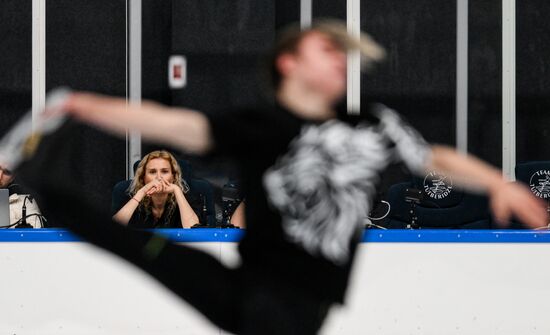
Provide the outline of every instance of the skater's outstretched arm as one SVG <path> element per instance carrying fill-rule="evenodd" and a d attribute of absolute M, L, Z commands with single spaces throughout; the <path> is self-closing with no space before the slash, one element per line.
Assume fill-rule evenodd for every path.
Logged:
<path fill-rule="evenodd" d="M 128 103 L 125 99 L 90 93 L 72 93 L 62 106 L 63 110 L 79 119 L 119 135 L 124 135 L 128 129 L 137 130 L 146 139 L 160 142 L 174 146 L 188 152 L 200 154 L 208 151 L 212 145 L 209 122 L 203 114 L 193 110 L 182 108 L 171 108 L 154 102 L 146 101 L 139 104 Z"/>
<path fill-rule="evenodd" d="M 500 171 L 472 156 L 459 153 L 451 148 L 434 144 L 432 148 L 431 159 L 427 168 L 440 171 L 449 175 L 459 184 L 470 190 L 477 190 L 487 192 L 490 198 L 491 207 L 494 217 L 499 225 L 506 226 L 513 215 L 532 228 L 547 226 L 548 220 L 546 205 L 541 199 L 535 197 L 524 184 L 512 183 L 505 179 Z"/>

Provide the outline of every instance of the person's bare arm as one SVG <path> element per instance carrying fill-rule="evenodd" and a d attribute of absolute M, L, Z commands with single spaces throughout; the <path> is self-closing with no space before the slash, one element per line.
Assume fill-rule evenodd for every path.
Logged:
<path fill-rule="evenodd" d="M 129 222 L 132 216 L 145 196 L 150 195 L 158 186 L 160 184 L 158 180 L 154 180 L 143 186 L 137 193 L 133 195 L 133 196 L 118 212 L 114 214 L 112 218 L 116 221 L 123 225 L 128 225 Z"/>
<path fill-rule="evenodd" d="M 235 210 L 231 217 L 230 222 L 232 224 L 236 227 L 243 228 L 244 230 L 245 226 L 245 205 L 244 201 L 241 201 Z"/>
<path fill-rule="evenodd" d="M 210 127 L 207 119 L 202 113 L 184 108 L 171 108 L 154 102 L 144 101 L 140 105 L 128 103 L 125 99 L 111 97 L 90 93 L 73 93 L 64 104 L 63 109 L 80 120 L 102 128 L 118 135 L 124 135 L 128 129 L 139 131 L 144 138 L 172 145 L 188 152 L 201 154 L 207 152 L 212 146 Z"/>
<path fill-rule="evenodd" d="M 112 219 L 123 225 L 128 225 L 129 222 L 133 214 L 139 205 L 140 201 L 136 198 L 138 197 L 133 197 L 116 213 L 113 215 Z"/>
<path fill-rule="evenodd" d="M 473 190 L 486 191 L 490 197 L 491 208 L 494 216 L 499 224 L 503 225 L 508 223 L 513 213 L 519 219 L 530 227 L 534 228 L 547 225 L 548 220 L 547 216 L 546 205 L 543 201 L 537 198 L 530 192 L 528 188 L 518 183 L 511 183 L 504 178 L 500 171 L 472 156 L 464 155 L 449 147 L 434 145 L 432 148 L 431 160 L 427 163 L 427 168 L 443 172 L 453 177 L 458 184 L 468 189 Z"/>
<path fill-rule="evenodd" d="M 175 184 L 168 183 L 167 181 L 163 180 L 163 184 L 166 191 L 174 194 L 179 210 L 180 220 L 183 228 L 190 228 L 196 224 L 200 224 L 198 217 L 188 202 L 184 195 L 183 191 L 180 187 Z"/>

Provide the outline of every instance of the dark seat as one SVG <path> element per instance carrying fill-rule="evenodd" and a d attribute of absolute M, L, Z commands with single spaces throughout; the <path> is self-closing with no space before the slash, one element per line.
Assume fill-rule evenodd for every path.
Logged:
<path fill-rule="evenodd" d="M 517 164 L 515 168 L 515 172 L 516 180 L 526 184 L 536 196 L 546 200 L 550 199 L 550 161 L 531 161 Z"/>
<path fill-rule="evenodd" d="M 222 227 L 234 227 L 231 223 L 231 218 L 239 205 L 244 199 L 244 195 L 241 183 L 238 179 L 234 179 L 230 178 L 224 185 L 222 189 Z"/>
<path fill-rule="evenodd" d="M 177 160 L 182 170 L 182 176 L 189 186 L 189 190 L 185 195 L 187 200 L 203 224 L 205 224 L 209 227 L 216 227 L 216 220 L 214 198 L 214 191 L 212 186 L 207 180 L 200 178 L 193 178 L 190 164 L 184 160 Z M 116 213 L 121 208 L 130 200 L 129 187 L 133 180 L 124 180 L 116 183 L 112 190 L 112 195 L 111 208 L 112 214 Z M 136 171 L 139 161 L 134 164 L 134 172 Z"/>
<path fill-rule="evenodd" d="M 526 184 L 534 195 L 546 201 L 550 212 L 550 161 L 529 161 L 527 162 L 518 163 L 515 167 L 515 176 L 517 181 Z M 513 226 L 515 228 L 525 228 L 525 226 L 520 222 L 514 219 Z"/>
<path fill-rule="evenodd" d="M 429 174 L 424 178 L 415 177 L 411 181 L 392 185 L 389 189 L 386 197 L 391 207 L 389 217 L 383 225 L 389 228 L 404 229 L 411 221 L 411 203 L 405 200 L 406 190 L 414 189 L 420 191 L 421 199 L 415 206 L 418 227 L 423 228 L 462 229 L 490 229 L 492 226 L 487 197 L 468 193 L 454 187 L 448 179 L 442 178 L 438 175 Z"/>

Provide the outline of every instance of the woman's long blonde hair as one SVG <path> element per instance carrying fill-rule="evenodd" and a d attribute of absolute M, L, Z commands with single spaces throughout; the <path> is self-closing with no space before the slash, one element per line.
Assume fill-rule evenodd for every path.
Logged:
<path fill-rule="evenodd" d="M 169 162 L 174 178 L 173 183 L 180 187 L 184 193 L 188 193 L 189 187 L 182 177 L 182 171 L 177 161 L 173 155 L 167 151 L 163 150 L 158 150 L 150 153 L 143 157 L 136 170 L 134 179 L 132 181 L 129 187 L 128 193 L 133 197 L 145 184 L 144 180 L 146 171 L 146 166 L 152 159 L 161 158 Z M 173 194 L 168 195 L 166 210 L 167 208 L 170 212 L 174 210 L 177 203 Z M 150 212 L 151 206 L 151 201 L 150 197 L 144 197 L 140 205 L 148 212 Z"/>

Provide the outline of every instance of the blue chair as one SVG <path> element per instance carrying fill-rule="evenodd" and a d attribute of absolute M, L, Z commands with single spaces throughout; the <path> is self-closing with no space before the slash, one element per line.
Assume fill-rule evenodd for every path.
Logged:
<path fill-rule="evenodd" d="M 412 228 L 471 229 L 488 229 L 492 228 L 491 218 L 487 198 L 483 196 L 471 194 L 456 188 L 450 183 L 437 175 L 430 174 L 424 178 L 414 177 L 411 181 L 392 185 L 388 190 L 386 198 L 391 207 L 389 217 L 383 225 L 388 228 L 400 229 L 407 228 L 411 222 L 411 213 L 412 203 L 406 201 L 406 197 L 412 198 L 410 190 L 416 190 L 421 198 L 414 206 L 417 226 Z"/>
<path fill-rule="evenodd" d="M 214 192 L 212 185 L 207 180 L 200 178 L 193 178 L 191 166 L 186 160 L 177 160 L 182 170 L 182 176 L 189 186 L 189 190 L 186 195 L 187 200 L 203 224 L 205 224 L 209 227 L 216 227 L 216 222 Z M 124 180 L 116 183 L 112 189 L 111 210 L 113 214 L 122 208 L 131 198 L 128 190 L 132 180 Z M 133 167 L 135 172 L 140 161 L 136 161 Z"/>

